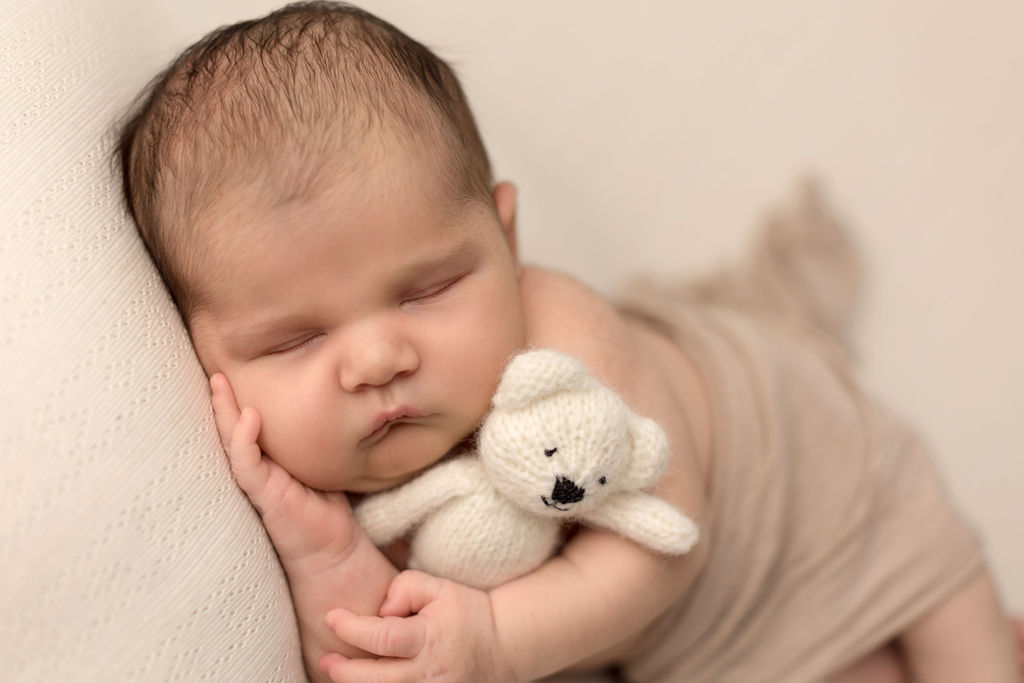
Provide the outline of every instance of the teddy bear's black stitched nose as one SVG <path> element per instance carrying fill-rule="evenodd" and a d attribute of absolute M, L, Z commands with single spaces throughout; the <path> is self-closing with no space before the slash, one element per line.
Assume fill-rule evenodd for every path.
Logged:
<path fill-rule="evenodd" d="M 553 501 L 560 504 L 576 503 L 583 499 L 585 493 L 585 489 L 577 486 L 574 482 L 567 478 L 562 476 L 558 476 L 551 496 Z"/>

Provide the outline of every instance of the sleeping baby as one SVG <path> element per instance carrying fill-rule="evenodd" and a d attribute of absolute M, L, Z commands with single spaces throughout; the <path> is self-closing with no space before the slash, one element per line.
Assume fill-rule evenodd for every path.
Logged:
<path fill-rule="evenodd" d="M 837 228 L 810 191 L 770 225 L 750 262 L 717 277 L 678 286 L 647 286 L 610 302 L 567 275 L 522 264 L 518 257 L 515 185 L 496 180 L 458 78 L 440 58 L 393 26 L 345 3 L 292 4 L 265 17 L 221 28 L 189 48 L 152 82 L 122 131 L 121 150 L 127 206 L 180 311 L 211 386 L 216 420 L 235 478 L 260 513 L 287 573 L 310 677 L 338 681 L 525 681 L 567 670 L 612 670 L 628 681 L 870 680 L 878 670 L 923 681 L 1018 681 L 1017 650 L 977 540 L 946 495 L 919 437 L 861 389 L 840 338 L 854 297 L 856 264 Z M 405 568 L 400 548 L 377 549 L 353 517 L 349 497 L 394 489 L 474 445 L 509 358 L 531 348 L 553 349 L 576 359 L 636 413 L 659 424 L 667 442 L 667 466 L 648 491 L 697 525 L 700 540 L 686 553 L 667 555 L 601 525 L 580 525 L 534 570 L 484 590 Z"/>

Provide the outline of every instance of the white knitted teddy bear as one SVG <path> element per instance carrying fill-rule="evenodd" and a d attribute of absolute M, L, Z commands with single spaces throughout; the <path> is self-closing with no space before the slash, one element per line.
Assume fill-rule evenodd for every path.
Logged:
<path fill-rule="evenodd" d="M 479 435 L 478 454 L 458 455 L 438 464 L 405 485 L 366 498 L 355 509 L 356 519 L 376 545 L 386 545 L 415 528 L 410 548 L 409 567 L 486 590 L 535 569 L 553 554 L 559 545 L 561 524 L 573 520 L 612 530 L 660 553 L 673 555 L 687 552 L 698 539 L 698 529 L 688 517 L 659 498 L 640 491 L 655 484 L 668 462 L 668 439 L 655 422 L 632 412 L 619 396 L 592 377 L 577 359 L 553 350 L 535 350 L 516 355 L 506 368 Z"/>

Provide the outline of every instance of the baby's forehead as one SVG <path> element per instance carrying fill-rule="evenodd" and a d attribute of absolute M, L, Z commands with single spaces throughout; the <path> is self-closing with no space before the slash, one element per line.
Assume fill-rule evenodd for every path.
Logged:
<path fill-rule="evenodd" d="M 280 164 L 271 167 L 282 171 L 262 173 L 245 182 L 226 183 L 211 197 L 191 228 L 193 248 L 215 257 L 243 251 L 254 253 L 273 251 L 275 240 L 283 233 L 293 233 L 297 240 L 305 228 L 321 230 L 343 225 L 347 231 L 372 231 L 384 221 L 414 223 L 441 227 L 460 221 L 469 212 L 491 212 L 488 198 L 467 199 L 452 188 L 425 151 L 394 150 L 386 154 L 375 148 L 349 157 L 346 163 L 320 165 L 318 173 L 297 179 Z"/>

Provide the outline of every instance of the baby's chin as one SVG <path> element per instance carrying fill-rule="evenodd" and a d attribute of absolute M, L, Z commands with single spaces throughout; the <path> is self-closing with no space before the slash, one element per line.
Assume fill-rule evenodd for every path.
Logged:
<path fill-rule="evenodd" d="M 399 486 L 412 480 L 428 467 L 426 467 L 395 477 L 376 479 L 364 479 L 353 482 L 344 489 L 345 493 L 349 496 L 350 500 L 354 503 L 365 495 L 371 494 L 383 491 Z"/>

